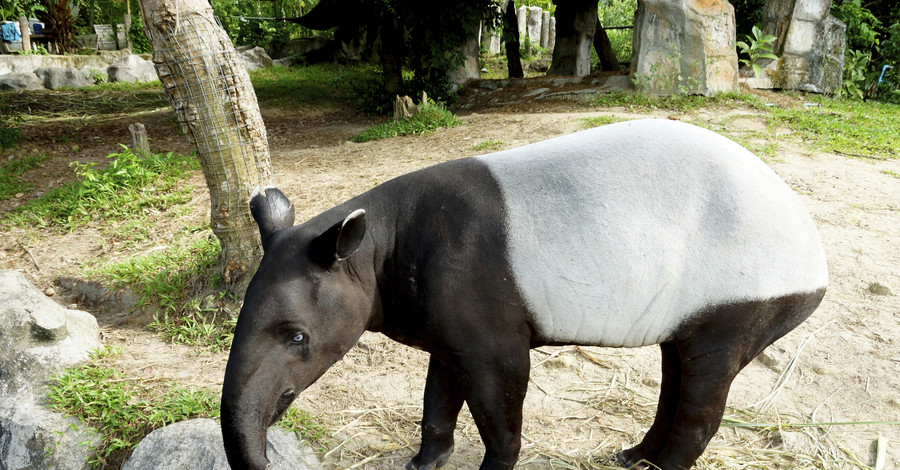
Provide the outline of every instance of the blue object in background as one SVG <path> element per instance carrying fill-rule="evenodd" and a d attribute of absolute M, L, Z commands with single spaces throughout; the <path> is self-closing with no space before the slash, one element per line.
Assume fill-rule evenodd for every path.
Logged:
<path fill-rule="evenodd" d="M 890 65 L 884 65 L 883 69 L 882 70 L 878 81 L 878 85 L 881 85 L 882 82 L 885 74 L 888 69 L 892 68 L 892 66 Z"/>
<path fill-rule="evenodd" d="M 3 41 L 8 42 L 12 42 L 21 41 L 21 35 L 15 22 L 8 22 L 0 25 L 0 37 Z"/>

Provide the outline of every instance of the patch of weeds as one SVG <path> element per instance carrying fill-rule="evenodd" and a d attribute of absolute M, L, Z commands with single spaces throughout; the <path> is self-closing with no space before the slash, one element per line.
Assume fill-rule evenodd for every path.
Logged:
<path fill-rule="evenodd" d="M 351 66 L 336 64 L 317 64 L 301 67 L 276 67 L 249 72 L 260 106 L 291 108 L 306 105 L 335 106 L 341 103 L 340 98 L 354 98 L 356 90 L 367 88 L 367 84 L 379 80 L 374 67 L 360 66 Z"/>
<path fill-rule="evenodd" d="M 53 379 L 48 391 L 48 404 L 51 409 L 77 418 L 83 423 L 100 431 L 101 442 L 91 463 L 96 468 L 119 468 L 142 438 L 154 430 L 179 421 L 197 418 L 219 419 L 220 403 L 217 393 L 206 389 L 186 388 L 169 381 L 151 381 L 129 376 L 119 370 L 107 366 L 102 359 L 116 355 L 122 351 L 106 348 L 94 352 L 89 363 L 68 369 Z M 292 407 L 277 425 L 306 439 L 325 445 L 328 431 L 307 413 Z"/>
<path fill-rule="evenodd" d="M 502 147 L 504 141 L 500 140 L 487 140 L 475 145 L 471 147 L 471 150 L 477 151 L 498 150 Z"/>
<path fill-rule="evenodd" d="M 172 247 L 168 249 L 126 259 L 119 262 L 84 268 L 82 273 L 87 277 L 117 287 L 129 287 L 141 295 L 141 306 L 151 304 L 158 305 L 164 315 L 175 314 L 181 310 L 181 305 L 191 292 L 193 286 L 197 284 L 207 284 L 209 274 L 218 261 L 221 250 L 218 240 L 214 237 L 201 237 L 186 245 Z M 204 278 L 204 282 L 197 281 Z"/>
<path fill-rule="evenodd" d="M 0 200 L 8 199 L 18 193 L 26 191 L 32 187 L 32 183 L 19 181 L 19 177 L 27 171 L 39 168 L 43 162 L 48 158 L 44 155 L 38 156 L 27 156 L 11 160 L 0 167 Z"/>
<path fill-rule="evenodd" d="M 625 107 L 631 109 L 641 109 L 652 110 L 661 109 L 688 112 L 711 106 L 715 106 L 728 108 L 747 107 L 758 109 L 766 109 L 764 103 L 754 95 L 737 92 L 728 92 L 726 93 L 717 93 L 711 96 L 689 95 L 679 94 L 668 96 L 654 96 L 641 93 L 603 93 L 596 95 L 592 102 L 595 107 Z"/>
<path fill-rule="evenodd" d="M 419 113 L 407 119 L 396 122 L 390 121 L 370 128 L 355 136 L 351 140 L 358 143 L 374 140 L 413 134 L 423 135 L 440 128 L 452 128 L 463 123 L 455 115 L 437 103 L 430 101 L 423 106 L 420 106 Z"/>
<path fill-rule="evenodd" d="M 123 146 L 123 152 L 107 156 L 111 160 L 107 168 L 97 169 L 95 163 L 73 163 L 79 181 L 52 189 L 41 197 L 4 215 L 3 222 L 22 227 L 54 227 L 67 232 L 101 218 L 105 223 L 131 219 L 149 210 L 165 210 L 174 205 L 187 203 L 194 188 L 187 186 L 178 186 L 179 182 L 188 172 L 199 168 L 199 162 L 194 158 L 173 154 L 157 154 L 147 158 L 142 158 Z"/>
<path fill-rule="evenodd" d="M 587 118 L 581 119 L 584 124 L 584 128 L 592 128 L 610 124 L 627 120 L 627 119 L 618 116 L 606 115 L 598 116 Z"/>
<path fill-rule="evenodd" d="M 200 299 L 193 299 L 180 309 L 182 313 L 178 315 L 170 315 L 166 313 L 156 318 L 147 328 L 158 332 L 171 341 L 176 343 L 217 351 L 224 351 L 230 347 L 233 339 L 237 316 L 224 314 L 222 319 L 216 317 L 224 309 L 210 304 L 205 305 Z M 230 299 L 231 303 L 236 303 L 235 299 Z M 228 293 L 220 293 L 224 296 Z"/>
<path fill-rule="evenodd" d="M 770 126 L 784 125 L 798 132 L 801 138 L 817 149 L 855 157 L 900 159 L 900 119 L 896 119 L 900 112 L 900 105 L 869 101 L 863 102 L 813 97 L 810 101 L 816 105 L 793 109 L 776 108 L 771 111 Z"/>
<path fill-rule="evenodd" d="M 22 135 L 21 130 L 17 127 L 0 124 L 0 150 L 15 147 L 21 139 Z"/>
<path fill-rule="evenodd" d="M 900 179 L 900 173 L 894 171 L 888 170 L 881 170 L 881 173 L 884 174 Z"/>
<path fill-rule="evenodd" d="M 95 121 L 107 115 L 116 115 L 131 114 L 168 108 L 170 104 L 159 83 L 151 84 L 126 84 L 122 82 L 102 85 L 71 90 L 52 90 L 25 91 L 14 93 L 6 93 L 0 99 L 3 108 L 18 110 L 15 118 L 22 123 L 70 119 L 82 121 L 87 114 Z M 104 93 L 96 93 L 99 89 Z"/>

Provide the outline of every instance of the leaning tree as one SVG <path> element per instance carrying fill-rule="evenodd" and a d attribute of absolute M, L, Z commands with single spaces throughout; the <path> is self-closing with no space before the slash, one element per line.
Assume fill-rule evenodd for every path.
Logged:
<path fill-rule="evenodd" d="M 248 198 L 254 188 L 274 183 L 265 129 L 249 76 L 229 37 L 215 20 L 208 0 L 141 0 L 145 31 L 152 44 L 154 61 L 159 78 L 185 132 L 195 145 L 208 186 L 211 204 L 211 228 L 221 243 L 225 282 L 231 291 L 242 295 L 262 255 L 257 227 L 249 211 Z"/>

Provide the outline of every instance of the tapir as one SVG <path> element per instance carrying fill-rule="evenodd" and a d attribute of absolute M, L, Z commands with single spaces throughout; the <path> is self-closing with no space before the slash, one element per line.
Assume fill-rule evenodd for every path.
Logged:
<path fill-rule="evenodd" d="M 279 419 L 295 398 L 346 353 L 367 329 L 430 353 L 421 424 L 421 446 L 406 468 L 415 470 L 441 468 L 454 449 L 454 430 L 462 404 L 467 403 L 485 448 L 481 469 L 511 469 L 520 451 L 523 403 L 530 371 L 529 348 L 570 344 L 615 347 L 660 346 L 662 357 L 661 388 L 655 420 L 639 444 L 616 454 L 622 465 L 632 466 L 643 460 L 663 469 L 691 468 L 718 429 L 733 378 L 763 349 L 802 323 L 819 305 L 827 285 L 828 271 L 824 251 L 812 219 L 794 193 L 771 169 L 743 147 L 709 130 L 670 120 L 639 120 L 613 124 L 501 152 L 442 163 L 392 179 L 295 227 L 290 200 L 275 187 L 256 191 L 250 198 L 251 211 L 258 225 L 265 254 L 246 291 L 225 372 L 221 406 L 221 424 L 228 460 L 233 469 L 266 468 L 266 429 Z"/>

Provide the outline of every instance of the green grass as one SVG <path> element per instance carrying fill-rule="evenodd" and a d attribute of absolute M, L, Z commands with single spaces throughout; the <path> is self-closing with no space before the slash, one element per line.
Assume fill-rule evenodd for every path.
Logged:
<path fill-rule="evenodd" d="M 418 114 L 398 122 L 390 121 L 370 128 L 355 136 L 351 140 L 358 143 L 374 140 L 414 134 L 420 135 L 429 133 L 440 128 L 450 128 L 463 124 L 458 118 L 439 104 L 429 102 L 425 106 L 421 106 Z"/>
<path fill-rule="evenodd" d="M 18 143 L 22 136 L 21 130 L 18 127 L 6 125 L 0 123 L 0 150 L 15 147 Z"/>
<path fill-rule="evenodd" d="M 145 380 L 128 376 L 119 370 L 100 364 L 100 359 L 117 353 L 106 350 L 96 351 L 90 363 L 68 369 L 53 380 L 48 395 L 50 409 L 78 418 L 84 423 L 99 430 L 102 441 L 91 464 L 95 467 L 115 468 L 122 463 L 142 438 L 154 430 L 175 422 L 196 418 L 218 418 L 220 405 L 217 394 L 209 390 L 181 387 L 172 382 L 152 382 L 149 387 Z M 306 412 L 291 408 L 277 425 L 304 438 L 316 442 L 322 442 L 328 434 L 327 430 Z"/>
<path fill-rule="evenodd" d="M 195 286 L 195 285 L 218 281 L 207 279 L 217 262 L 221 249 L 218 239 L 211 237 L 202 237 L 184 245 L 172 247 L 168 249 L 130 258 L 114 263 L 100 263 L 96 266 L 86 266 L 82 271 L 84 276 L 114 287 L 128 287 L 141 295 L 141 305 L 157 304 L 164 316 L 177 314 Z"/>
<path fill-rule="evenodd" d="M 627 120 L 627 119 L 619 116 L 605 115 L 601 115 L 603 116 L 598 116 L 587 118 L 582 119 L 585 128 L 590 128 L 597 127 Z"/>
<path fill-rule="evenodd" d="M 881 170 L 881 173 L 884 174 L 900 179 L 900 173 L 889 170 Z"/>
<path fill-rule="evenodd" d="M 351 66 L 336 64 L 318 64 L 286 68 L 276 67 L 251 71 L 250 76 L 260 106 L 290 108 L 304 105 L 337 106 L 343 101 L 358 98 L 361 90 L 365 90 L 378 82 L 377 70 L 370 66 Z"/>
<path fill-rule="evenodd" d="M 709 97 L 696 95 L 653 96 L 641 93 L 602 93 L 595 96 L 592 102 L 593 106 L 606 108 L 611 107 L 623 107 L 631 109 L 648 110 L 654 110 L 659 109 L 688 112 L 711 106 L 717 106 L 730 108 L 741 107 L 749 107 L 759 109 L 766 109 L 761 100 L 754 95 L 737 92 L 730 92 L 726 93 L 717 93 Z"/>
<path fill-rule="evenodd" d="M 863 102 L 813 97 L 809 100 L 819 106 L 787 109 L 776 108 L 771 111 L 770 126 L 783 125 L 795 130 L 803 141 L 817 150 L 857 157 L 865 157 L 879 159 L 895 159 L 900 157 L 900 105 L 869 101 Z"/>
<path fill-rule="evenodd" d="M 102 441 L 91 463 L 95 468 L 118 468 L 142 438 L 154 430 L 175 422 L 197 418 L 218 418 L 220 405 L 218 395 L 211 390 L 182 387 L 173 382 L 148 381 L 129 376 L 118 370 L 102 364 L 100 358 L 117 353 L 103 350 L 94 353 L 91 363 L 68 369 L 51 383 L 48 394 L 48 401 L 51 409 L 77 418 L 86 425 L 98 429 Z M 303 438 L 321 443 L 328 431 L 305 412 L 291 408 L 278 425 L 296 433 Z"/>
<path fill-rule="evenodd" d="M 98 169 L 95 163 L 73 163 L 79 180 L 70 184 L 52 189 L 41 197 L 6 214 L 2 219 L 2 223 L 25 227 L 49 227 L 70 231 L 98 219 L 108 223 L 125 220 L 142 215 L 146 209 L 165 210 L 173 205 L 189 202 L 193 187 L 178 185 L 190 170 L 199 169 L 199 162 L 194 158 L 169 153 L 164 155 L 158 154 L 148 158 L 141 158 L 126 148 L 122 152 L 108 156 L 110 163 L 106 168 Z"/>
<path fill-rule="evenodd" d="M 39 156 L 27 156 L 11 160 L 0 166 L 0 200 L 8 199 L 18 193 L 24 192 L 33 187 L 33 183 L 23 182 L 18 179 L 22 174 L 30 170 L 40 168 L 42 162 L 48 158 L 44 155 Z"/>
<path fill-rule="evenodd" d="M 471 147 L 471 150 L 478 151 L 495 151 L 500 149 L 503 145 L 503 140 L 487 140 L 475 145 Z"/>

